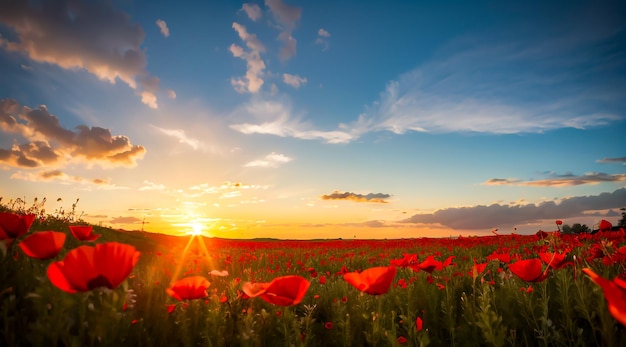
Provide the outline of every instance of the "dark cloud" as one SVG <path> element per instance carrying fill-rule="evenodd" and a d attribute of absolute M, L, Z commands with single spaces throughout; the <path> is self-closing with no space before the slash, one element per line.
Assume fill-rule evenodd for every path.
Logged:
<path fill-rule="evenodd" d="M 617 158 L 603 158 L 603 159 L 596 161 L 599 163 L 622 163 L 626 164 L 626 157 L 621 157 Z"/>
<path fill-rule="evenodd" d="M 21 106 L 14 100 L 3 98 L 0 102 L 0 131 L 17 134 L 32 142 L 13 146 L 10 150 L 0 149 L 0 162 L 11 166 L 29 168 L 58 163 L 67 156 L 73 159 L 82 159 L 88 162 L 94 162 L 105 165 L 122 166 L 136 166 L 136 161 L 144 156 L 146 150 L 143 146 L 133 145 L 128 137 L 120 135 L 112 135 L 109 129 L 79 125 L 74 131 L 62 127 L 57 117 L 49 112 L 44 104 L 35 109 L 31 109 L 25 106 Z"/>
<path fill-rule="evenodd" d="M 364 195 L 350 192 L 346 192 L 334 191 L 333 193 L 326 195 L 322 195 L 320 198 L 323 200 L 348 200 L 358 202 L 366 202 L 383 203 L 387 203 L 386 199 L 387 199 L 392 195 L 381 193 L 371 193 Z"/>
<path fill-rule="evenodd" d="M 626 174 L 610 174 L 595 172 L 582 175 L 564 174 L 560 175 L 552 174 L 546 179 L 522 181 L 524 180 L 509 178 L 493 178 L 483 183 L 483 185 L 511 185 L 524 186 L 561 187 L 603 183 L 608 182 L 615 182 L 626 181 Z"/>
<path fill-rule="evenodd" d="M 138 88 L 141 94 L 147 93 L 152 94 L 158 87 L 158 79 L 149 76 L 146 70 L 147 61 L 146 55 L 141 46 L 145 37 L 145 33 L 139 24 L 133 22 L 127 14 L 113 7 L 111 1 L 78 1 L 61 0 L 40 2 L 24 1 L 0 1 L 0 22 L 14 31 L 14 40 L 0 37 L 0 47 L 12 52 L 19 52 L 38 62 L 54 64 L 66 69 L 84 69 L 95 75 L 100 79 L 115 83 L 116 79 L 120 79 L 134 89 Z M 142 101 L 151 107 L 156 108 L 156 98 L 147 98 L 143 95 Z"/>
<path fill-rule="evenodd" d="M 577 217 L 583 215 L 585 211 L 591 211 L 620 208 L 626 205 L 626 188 L 622 188 L 610 193 L 604 193 L 594 196 L 584 196 L 565 198 L 558 204 L 552 201 L 537 204 L 517 205 L 507 205 L 493 204 L 488 206 L 482 205 L 468 207 L 450 208 L 438 210 L 433 213 L 423 214 L 417 214 L 400 222 L 411 223 L 440 224 L 454 229 L 465 230 L 472 230 L 487 229 L 502 226 L 510 226 L 550 219 Z"/>

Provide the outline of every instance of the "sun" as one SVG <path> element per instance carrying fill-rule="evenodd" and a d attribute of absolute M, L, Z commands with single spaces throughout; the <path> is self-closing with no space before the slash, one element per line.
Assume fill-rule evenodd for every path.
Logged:
<path fill-rule="evenodd" d="M 191 228 L 192 229 L 186 232 L 188 235 L 203 236 L 210 236 L 210 234 L 206 231 L 207 227 L 205 224 L 198 222 L 193 222 L 189 224 Z"/>

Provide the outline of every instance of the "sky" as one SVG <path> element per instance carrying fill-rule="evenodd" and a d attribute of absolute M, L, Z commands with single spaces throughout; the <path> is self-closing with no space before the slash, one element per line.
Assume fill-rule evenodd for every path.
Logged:
<path fill-rule="evenodd" d="M 29 207 L 36 197 L 49 214 L 70 209 L 77 199 L 76 212 L 87 222 L 116 228 L 183 235 L 191 233 L 230 238 L 376 238 L 453 237 L 460 235 L 523 234 L 556 230 L 555 220 L 592 226 L 604 218 L 616 225 L 626 201 L 626 4 L 622 1 L 441 1 L 318 1 L 270 0 L 254 2 L 218 1 L 48 0 L 42 1 L 0 1 L 0 194 L 3 204 L 23 198 Z"/>

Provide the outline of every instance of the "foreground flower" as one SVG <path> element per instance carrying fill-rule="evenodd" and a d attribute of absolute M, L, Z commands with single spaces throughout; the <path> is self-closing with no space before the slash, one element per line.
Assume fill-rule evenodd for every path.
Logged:
<path fill-rule="evenodd" d="M 92 234 L 92 226 L 80 226 L 76 225 L 74 226 L 69 226 L 69 228 L 73 236 L 77 239 L 81 241 L 93 241 L 97 239 L 102 235 L 100 234 Z"/>
<path fill-rule="evenodd" d="M 569 265 L 574 266 L 573 262 L 569 261 L 566 261 L 567 254 L 565 253 L 538 252 L 538 254 L 542 261 L 547 264 L 551 268 L 556 269 L 560 269 L 564 267 Z"/>
<path fill-rule="evenodd" d="M 527 282 L 540 282 L 546 279 L 548 275 L 547 269 L 544 273 L 542 266 L 542 260 L 536 258 L 532 259 L 521 260 L 516 262 L 508 265 L 508 267 L 511 271 L 513 273 L 521 279 Z"/>
<path fill-rule="evenodd" d="M 27 233 L 34 221 L 37 215 L 32 214 L 22 215 L 5 212 L 0 212 L 0 241 L 7 240 L 5 241 L 7 246 L 11 244 L 13 240 Z"/>
<path fill-rule="evenodd" d="M 304 278 L 299 276 L 282 276 L 275 279 L 268 283 L 255 283 L 247 282 L 243 284 L 242 289 L 244 293 L 250 297 L 259 297 L 267 302 L 277 305 L 284 306 L 288 306 L 295 305 L 301 302 L 310 285 L 310 282 Z"/>
<path fill-rule="evenodd" d="M 394 266 L 383 267 L 373 267 L 365 270 L 360 273 L 352 272 L 344 274 L 344 279 L 354 287 L 360 291 L 373 295 L 378 295 L 387 293 L 397 271 Z"/>
<path fill-rule="evenodd" d="M 41 259 L 51 259 L 58 255 L 61 250 L 66 239 L 66 234 L 61 232 L 49 231 L 44 231 L 40 232 L 36 232 L 30 235 L 19 243 L 19 247 L 23 250 L 26 255 L 32 258 Z"/>
<path fill-rule="evenodd" d="M 610 314 L 619 322 L 624 326 L 626 326 L 626 281 L 616 277 L 613 282 L 598 275 L 589 268 L 585 268 L 581 270 L 586 274 L 597 284 L 602 288 L 608 307 Z"/>
<path fill-rule="evenodd" d="M 133 246 L 115 242 L 109 242 L 93 246 L 80 246 L 68 252 L 62 261 L 53 262 L 47 269 L 47 275 L 52 284 L 64 291 L 69 293 L 84 292 L 100 287 L 114 289 L 126 279 L 138 261 L 140 254 Z"/>
<path fill-rule="evenodd" d="M 192 276 L 183 278 L 173 283 L 170 287 L 166 289 L 167 294 L 178 300 L 185 300 L 199 299 L 204 298 L 208 296 L 207 289 L 210 285 L 210 282 L 205 278 L 201 276 Z"/>
<path fill-rule="evenodd" d="M 612 224 L 606 220 L 602 219 L 599 224 L 599 231 L 602 232 L 608 232 L 612 230 Z"/>

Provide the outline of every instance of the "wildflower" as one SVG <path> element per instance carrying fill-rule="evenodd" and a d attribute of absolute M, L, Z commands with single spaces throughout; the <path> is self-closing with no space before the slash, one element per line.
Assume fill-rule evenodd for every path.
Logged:
<path fill-rule="evenodd" d="M 88 291 L 100 287 L 106 287 L 113 290 L 126 279 L 136 264 L 141 253 L 132 246 L 115 242 L 109 242 L 93 246 L 80 246 L 68 252 L 63 260 L 51 263 L 47 270 L 47 275 L 52 284 L 65 292 L 72 293 Z"/>
<path fill-rule="evenodd" d="M 32 225 L 36 217 L 35 214 L 20 215 L 6 212 L 0 212 L 0 241 L 4 241 L 7 247 L 16 239 L 25 234 L 26 234 Z"/>
<path fill-rule="evenodd" d="M 167 294 L 178 300 L 186 300 L 199 299 L 204 298 L 208 296 L 207 289 L 210 285 L 210 282 L 205 278 L 201 276 L 191 276 L 183 278 L 172 283 L 170 287 L 166 289 Z"/>
<path fill-rule="evenodd" d="M 399 344 L 403 344 L 407 343 L 408 340 L 403 336 L 399 336 L 397 339 L 397 341 Z"/>
<path fill-rule="evenodd" d="M 333 323 L 331 322 L 326 322 L 325 324 L 325 328 L 328 330 L 332 329 L 333 327 Z"/>
<path fill-rule="evenodd" d="M 397 269 L 393 266 L 386 267 L 373 267 L 365 270 L 360 273 L 352 272 L 344 274 L 344 279 L 358 290 L 373 295 L 379 295 L 387 292 L 395 276 Z"/>
<path fill-rule="evenodd" d="M 542 263 L 540 259 L 535 258 L 531 259 L 521 260 L 516 262 L 508 265 L 508 266 L 512 273 L 519 277 L 521 279 L 527 282 L 540 282 L 546 279 L 548 274 L 547 269 L 546 269 L 545 273 L 542 269 Z"/>
<path fill-rule="evenodd" d="M 487 260 L 491 261 L 494 260 L 498 260 L 501 262 L 505 263 L 509 263 L 511 262 L 511 258 L 510 254 L 506 253 L 497 253 L 494 251 L 493 253 L 488 256 L 487 255 Z"/>
<path fill-rule="evenodd" d="M 423 321 L 421 317 L 417 317 L 416 320 L 415 324 L 417 332 L 418 331 L 422 331 L 423 327 Z"/>
<path fill-rule="evenodd" d="M 581 270 L 590 277 L 595 283 L 601 287 L 608 305 L 609 312 L 613 317 L 615 319 L 624 326 L 626 326 L 626 281 L 616 277 L 613 282 L 598 275 L 589 268 L 585 268 Z"/>
<path fill-rule="evenodd" d="M 326 276 L 322 275 L 319 278 L 319 283 L 323 285 L 326 284 Z"/>
<path fill-rule="evenodd" d="M 311 283 L 303 277 L 290 275 L 292 276 L 286 276 L 278 277 L 268 283 L 255 283 L 247 282 L 242 285 L 243 292 L 250 297 L 259 297 L 269 303 L 282 306 L 286 306 L 295 305 L 301 302 Z"/>
<path fill-rule="evenodd" d="M 175 304 L 168 304 L 170 305 L 166 305 L 166 307 L 168 314 L 170 314 L 175 310 L 176 306 Z"/>
<path fill-rule="evenodd" d="M 73 236 L 77 239 L 81 241 L 93 241 L 97 239 L 102 235 L 100 234 L 93 234 L 92 231 L 92 226 L 84 225 L 78 226 L 80 225 L 73 225 L 75 226 L 70 225 L 69 228 Z"/>
<path fill-rule="evenodd" d="M 50 259 L 55 257 L 58 255 L 62 248 L 66 238 L 66 234 L 61 232 L 49 231 L 43 231 L 41 232 L 37 232 L 30 235 L 19 243 L 19 247 L 23 250 L 26 255 L 32 258 L 41 259 Z"/>
<path fill-rule="evenodd" d="M 567 262 L 565 261 L 567 254 L 560 253 L 540 252 L 538 254 L 542 261 L 547 264 L 551 268 L 556 269 L 560 269 L 566 266 L 571 265 L 573 266 L 573 262 Z"/>
<path fill-rule="evenodd" d="M 611 231 L 612 229 L 612 224 L 609 222 L 603 219 L 602 219 L 599 224 L 599 230 L 600 232 L 604 232 Z"/>

